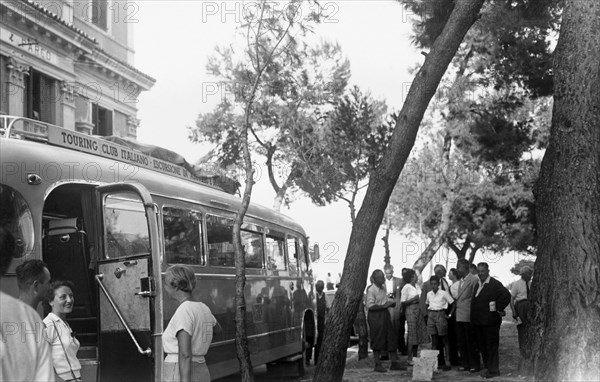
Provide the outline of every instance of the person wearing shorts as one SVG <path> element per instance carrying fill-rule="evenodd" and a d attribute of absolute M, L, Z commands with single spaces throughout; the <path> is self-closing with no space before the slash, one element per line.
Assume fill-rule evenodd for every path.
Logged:
<path fill-rule="evenodd" d="M 432 290 L 427 293 L 426 303 L 428 315 L 427 330 L 432 339 L 432 349 L 437 349 L 440 338 L 443 343 L 443 348 L 445 352 L 445 365 L 440 368 L 446 371 L 451 369 L 449 353 L 448 330 L 448 320 L 453 314 L 455 310 L 455 305 L 453 305 L 449 314 L 445 312 L 449 304 L 453 304 L 454 300 L 448 292 L 439 288 L 439 280 L 437 276 L 430 277 L 430 285 Z"/>

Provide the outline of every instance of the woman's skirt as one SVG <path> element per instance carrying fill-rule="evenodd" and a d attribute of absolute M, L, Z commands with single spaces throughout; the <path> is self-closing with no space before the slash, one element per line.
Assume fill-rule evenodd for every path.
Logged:
<path fill-rule="evenodd" d="M 368 312 L 368 320 L 370 331 L 371 350 L 379 351 L 395 351 L 398 344 L 397 339 L 397 335 L 392 325 L 390 315 L 388 309 Z"/>
<path fill-rule="evenodd" d="M 419 304 L 411 304 L 413 305 L 408 305 L 405 309 L 406 320 L 408 325 L 407 344 L 409 346 L 424 344 L 429 342 L 429 337 L 427 334 L 427 330 L 425 322 L 422 316 L 419 308 Z"/>
<path fill-rule="evenodd" d="M 181 380 L 179 370 L 179 364 L 175 362 L 165 362 L 163 365 L 163 373 L 162 382 L 178 382 Z M 210 374 L 206 363 L 200 363 L 192 361 L 192 380 L 202 382 L 210 382 L 211 380 Z"/>

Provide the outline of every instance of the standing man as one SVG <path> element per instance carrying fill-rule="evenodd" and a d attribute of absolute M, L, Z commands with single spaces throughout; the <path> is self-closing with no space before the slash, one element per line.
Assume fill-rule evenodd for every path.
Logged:
<path fill-rule="evenodd" d="M 448 339 L 448 319 L 452 317 L 455 307 L 453 304 L 449 314 L 446 314 L 446 310 L 454 301 L 449 292 L 439 289 L 439 282 L 437 276 L 430 277 L 430 285 L 432 290 L 427 293 L 426 305 L 428 309 L 428 322 L 427 324 L 428 332 L 432 339 L 432 348 L 439 348 L 440 341 L 442 344 L 442 349 L 445 349 L 445 365 L 440 365 L 443 371 L 447 371 L 451 370 L 450 359 L 450 349 Z"/>
<path fill-rule="evenodd" d="M 408 353 L 405 337 L 406 316 L 404 308 L 400 301 L 401 299 L 401 292 L 406 282 L 404 281 L 405 275 L 409 268 L 402 268 L 402 275 L 400 285 L 400 293 L 397 294 L 397 304 L 400 304 L 399 324 L 398 338 L 399 342 L 399 354 L 403 355 L 407 355 Z"/>
<path fill-rule="evenodd" d="M 498 350 L 499 346 L 499 334 L 502 318 L 500 312 L 504 310 L 510 303 L 511 295 L 509 291 L 497 280 L 489 276 L 489 264 L 482 262 L 477 265 L 479 278 L 479 282 L 476 286 L 471 306 L 471 320 L 479 345 L 479 349 L 482 354 L 484 365 L 487 370 L 483 377 L 486 378 L 492 378 L 500 375 Z"/>
<path fill-rule="evenodd" d="M 317 364 L 324 335 L 325 319 L 327 314 L 329 310 L 329 304 L 325 295 L 324 290 L 325 286 L 323 280 L 318 280 L 315 285 L 316 293 L 317 324 L 317 339 L 315 347 L 315 365 Z M 310 362 L 310 358 L 308 358 L 306 362 Z"/>
<path fill-rule="evenodd" d="M 389 307 L 388 310 L 390 314 L 392 325 L 391 330 L 393 330 L 398 340 L 398 350 L 400 350 L 400 341 L 405 339 L 402 336 L 402 339 L 398 338 L 400 331 L 399 325 L 400 323 L 400 313 L 402 309 L 400 301 L 403 284 L 402 279 L 394 276 L 394 267 L 390 264 L 386 264 L 384 267 L 384 272 L 386 280 L 385 285 L 388 298 L 393 299 L 397 304 L 393 307 Z"/>
<path fill-rule="evenodd" d="M 46 264 L 42 260 L 28 260 L 17 266 L 16 271 L 17 280 L 19 291 L 19 299 L 36 310 L 40 302 L 46 297 L 46 293 L 49 287 L 51 276 Z"/>
<path fill-rule="evenodd" d="M 420 297 L 420 305 L 419 305 L 421 313 L 426 323 L 428 322 L 428 310 L 426 304 L 427 294 L 433 289 L 429 281 L 423 283 L 421 296 Z M 438 278 L 440 290 L 450 292 L 450 290 L 448 282 L 445 278 L 446 274 L 446 269 L 442 264 L 437 264 L 434 268 L 434 275 Z M 439 350 L 438 357 L 438 364 L 441 369 L 445 363 L 444 350 L 443 343 L 440 341 L 437 348 L 433 350 Z M 429 331 L 425 334 L 429 337 Z"/>
<path fill-rule="evenodd" d="M 525 356 L 524 351 L 525 339 L 525 335 L 528 323 L 528 319 L 529 301 L 528 301 L 530 286 L 530 281 L 532 277 L 533 271 L 529 266 L 523 266 L 520 270 L 521 279 L 514 282 L 511 288 L 511 300 L 510 305 L 513 313 L 513 317 L 517 322 L 518 339 L 520 352 L 521 356 L 519 360 L 519 371 L 520 373 L 524 372 L 522 359 L 523 360 Z"/>
<path fill-rule="evenodd" d="M 470 273 L 470 266 L 468 260 L 464 259 L 459 259 L 457 265 L 457 270 L 459 278 L 456 300 L 456 332 L 461 364 L 462 366 L 460 370 L 474 373 L 480 371 L 480 364 L 478 352 L 476 353 L 475 338 L 472 326 L 470 322 L 472 295 L 473 297 L 474 289 L 478 284 L 478 278 Z"/>
<path fill-rule="evenodd" d="M 370 344 L 373 351 L 375 363 L 374 371 L 379 372 L 387 372 L 386 368 L 382 366 L 380 356 L 382 351 L 387 350 L 391 361 L 390 370 L 406 370 L 406 367 L 401 367 L 396 353 L 397 343 L 396 333 L 392 329 L 392 324 L 388 308 L 393 307 L 397 304 L 394 299 L 389 298 L 386 290 L 384 273 L 379 268 L 372 273 L 373 285 L 368 288 L 366 295 L 366 307 L 368 311 L 367 318 L 370 330 Z"/>
<path fill-rule="evenodd" d="M 44 335 L 44 325 L 39 315 L 31 307 L 16 299 L 0 291 L 0 325 L 2 336 L 0 343 L 0 381 L 23 382 L 46 382 L 55 381 L 50 346 Z M 15 245 L 14 237 L 6 228 L 0 227 L 0 277 L 3 277 L 11 262 Z"/>

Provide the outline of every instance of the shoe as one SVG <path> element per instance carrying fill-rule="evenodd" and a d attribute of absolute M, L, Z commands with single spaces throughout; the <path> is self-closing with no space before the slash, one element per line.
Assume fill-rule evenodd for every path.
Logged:
<path fill-rule="evenodd" d="M 376 364 L 378 365 L 375 365 L 374 371 L 379 372 L 387 372 L 387 369 L 382 366 L 381 364 Z"/>
<path fill-rule="evenodd" d="M 414 366 L 414 362 L 412 361 L 407 361 L 407 365 L 410 366 Z"/>
<path fill-rule="evenodd" d="M 478 368 L 472 368 L 468 371 L 471 373 L 476 373 L 480 371 L 480 369 Z"/>
<path fill-rule="evenodd" d="M 390 370 L 407 370 L 407 367 L 403 366 L 398 362 L 392 362 L 390 366 Z"/>
<path fill-rule="evenodd" d="M 462 367 L 462 366 L 458 368 L 458 371 L 469 371 L 469 368 L 467 367 Z"/>

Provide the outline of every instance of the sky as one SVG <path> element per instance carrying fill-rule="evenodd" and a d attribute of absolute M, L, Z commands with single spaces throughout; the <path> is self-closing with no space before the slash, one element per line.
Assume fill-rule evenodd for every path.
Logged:
<path fill-rule="evenodd" d="M 138 116 L 141 122 L 138 132 L 138 140 L 171 149 L 183 155 L 190 162 L 194 162 L 209 151 L 210 146 L 190 143 L 186 127 L 193 125 L 199 113 L 210 112 L 220 100 L 221 94 L 212 94 L 211 87 L 214 81 L 205 71 L 207 60 L 216 47 L 232 43 L 235 31 L 252 2 L 230 1 L 169 0 L 165 1 L 137 1 L 138 9 L 134 29 L 135 67 L 156 79 L 156 85 L 150 90 L 139 95 Z M 410 43 L 411 30 L 410 13 L 403 9 L 400 2 L 392 0 L 360 0 L 326 1 L 320 2 L 327 15 L 323 23 L 315 28 L 315 35 L 324 40 L 338 42 L 351 65 L 352 76 L 349 85 L 355 84 L 368 91 L 376 98 L 385 100 L 391 111 L 399 110 L 412 79 L 408 69 L 422 63 L 425 58 Z M 317 277 L 324 279 L 328 271 L 334 276 L 341 272 L 351 230 L 350 213 L 347 203 L 337 202 L 325 207 L 316 207 L 306 198 L 297 196 L 289 209 L 282 208 L 282 212 L 290 216 L 303 225 L 312 244 L 319 243 L 321 250 L 321 260 L 314 266 Z M 390 239 L 391 262 L 399 276 L 401 267 L 411 267 L 426 244 L 413 241 L 395 232 Z M 489 253 L 476 256 L 476 261 L 490 262 L 491 274 L 506 284 L 514 278 L 507 270 L 520 258 L 510 255 L 501 257 Z M 259 170 L 260 178 L 253 191 L 252 202 L 272 206 L 274 194 L 266 178 L 266 171 Z M 381 240 L 376 240 L 369 272 L 383 266 L 384 251 Z M 441 251 L 433 262 L 452 265 L 457 259 L 446 251 Z M 430 275 L 427 268 L 423 276 Z M 378 238 L 384 236 L 381 229 Z"/>

